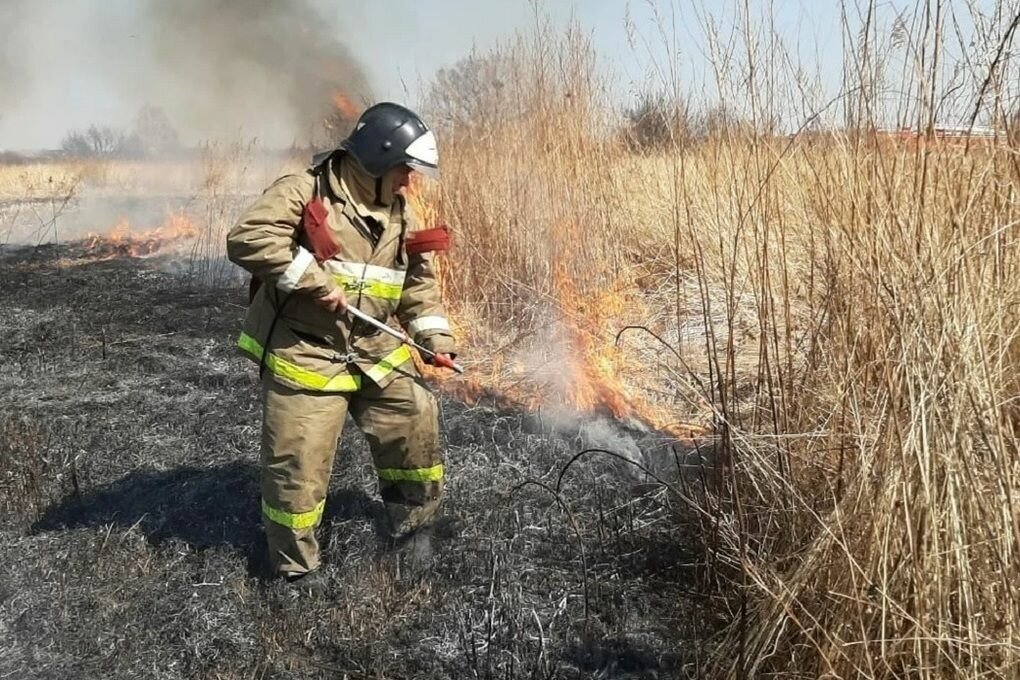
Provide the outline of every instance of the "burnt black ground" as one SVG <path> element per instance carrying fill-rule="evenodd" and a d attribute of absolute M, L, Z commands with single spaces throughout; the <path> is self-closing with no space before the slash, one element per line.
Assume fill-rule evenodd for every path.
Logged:
<path fill-rule="evenodd" d="M 324 600 L 292 599 L 279 583 L 264 577 L 256 466 L 259 414 L 255 370 L 232 349 L 245 303 L 243 282 L 217 288 L 197 286 L 175 272 L 187 268 L 174 258 L 76 260 L 74 246 L 0 250 L 0 678 L 337 678 L 698 677 L 711 633 L 725 616 L 697 592 L 701 565 L 693 522 L 667 491 L 610 457 L 585 457 L 565 474 L 561 497 L 578 529 L 552 493 L 524 480 L 555 484 L 563 466 L 583 445 L 583 437 L 561 426 L 553 434 L 537 415 L 441 401 L 450 477 L 447 508 L 467 521 L 465 532 L 455 538 L 423 540 L 394 553 L 377 536 L 374 480 L 365 441 L 352 425 L 345 430 L 321 532 L 332 595 Z M 640 443 L 650 462 L 668 476 L 675 462 L 668 448 L 649 434 Z"/>

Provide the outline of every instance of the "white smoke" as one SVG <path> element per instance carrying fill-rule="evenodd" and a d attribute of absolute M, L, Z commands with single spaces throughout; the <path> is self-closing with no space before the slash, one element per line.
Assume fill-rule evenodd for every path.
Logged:
<path fill-rule="evenodd" d="M 209 140 L 257 139 L 269 146 L 303 145 L 324 134 L 323 121 L 332 111 L 332 95 L 340 91 L 358 103 L 372 97 L 366 73 L 345 42 L 354 28 L 328 19 L 311 0 L 67 0 L 58 1 L 0 0 L 0 145 L 16 143 L 26 150 L 43 139 L 52 147 L 71 129 L 83 129 L 93 124 L 128 130 L 143 106 L 162 110 L 187 145 Z M 342 0 L 335 9 L 339 13 L 349 0 Z"/>

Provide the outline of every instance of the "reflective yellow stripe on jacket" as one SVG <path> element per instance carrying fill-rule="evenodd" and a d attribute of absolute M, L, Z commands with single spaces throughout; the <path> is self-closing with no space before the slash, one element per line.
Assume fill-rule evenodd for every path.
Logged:
<path fill-rule="evenodd" d="M 343 287 L 347 293 L 360 293 L 367 296 L 386 300 L 399 300 L 401 296 L 406 272 L 379 266 L 360 263 L 344 262 L 332 260 L 325 263 L 336 282 Z"/>
<path fill-rule="evenodd" d="M 383 379 L 400 365 L 411 359 L 410 351 L 408 347 L 402 344 L 373 366 L 365 373 L 374 381 L 379 381 Z"/>
<path fill-rule="evenodd" d="M 279 376 L 310 390 L 329 392 L 352 392 L 360 389 L 362 382 L 360 375 L 343 374 L 331 377 L 322 375 L 300 367 L 270 352 L 265 359 L 265 365 L 273 374 Z M 381 380 L 402 364 L 412 358 L 407 345 L 401 345 L 386 356 L 367 371 L 368 376 L 375 381 Z M 246 333 L 242 333 L 238 341 L 238 346 L 256 360 L 262 361 L 264 349 L 256 339 Z"/>

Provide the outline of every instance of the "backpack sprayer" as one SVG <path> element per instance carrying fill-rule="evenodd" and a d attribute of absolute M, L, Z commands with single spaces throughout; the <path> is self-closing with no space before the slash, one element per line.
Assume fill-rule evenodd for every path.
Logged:
<path fill-rule="evenodd" d="M 407 335 L 372 317 L 352 306 L 348 305 L 346 309 L 352 316 L 398 339 L 418 351 L 435 365 L 453 370 L 459 374 L 463 374 L 465 369 L 459 364 L 449 359 L 445 356 L 432 351 L 411 340 Z"/>

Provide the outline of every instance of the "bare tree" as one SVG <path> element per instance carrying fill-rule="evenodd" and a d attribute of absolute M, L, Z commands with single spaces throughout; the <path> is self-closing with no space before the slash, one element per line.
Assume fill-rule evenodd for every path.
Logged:
<path fill-rule="evenodd" d="M 65 153 L 78 156 L 107 157 L 113 156 L 123 152 L 127 145 L 127 138 L 123 132 L 107 126 L 92 125 L 85 131 L 73 130 L 66 135 L 61 143 L 61 148 Z"/>
<path fill-rule="evenodd" d="M 735 109 L 723 103 L 719 103 L 706 109 L 698 116 L 697 127 L 697 137 L 704 139 L 715 139 L 743 135 L 748 136 L 755 133 L 770 133 L 775 126 L 772 122 L 762 123 L 756 131 L 749 121 L 743 118 Z"/>
<path fill-rule="evenodd" d="M 694 131 L 694 121 L 687 103 L 676 99 L 664 93 L 644 92 L 636 104 L 624 112 L 625 123 L 624 138 L 628 146 L 633 150 L 667 149 L 685 145 L 692 140 Z"/>
<path fill-rule="evenodd" d="M 431 121 L 438 126 L 469 124 L 484 117 L 490 118 L 500 110 L 507 84 L 512 80 L 512 65 L 503 54 L 494 53 L 486 55 L 471 55 L 459 61 L 451 67 L 439 70 L 426 99 L 425 109 Z"/>

